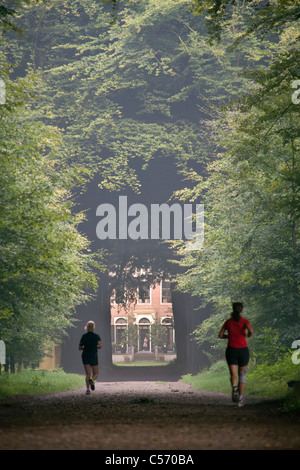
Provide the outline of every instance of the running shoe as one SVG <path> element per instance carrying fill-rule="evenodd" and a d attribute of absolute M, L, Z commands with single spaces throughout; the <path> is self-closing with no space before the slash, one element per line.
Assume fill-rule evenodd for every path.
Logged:
<path fill-rule="evenodd" d="M 86 390 L 86 395 L 90 395 L 91 393 L 89 389 Z"/>
<path fill-rule="evenodd" d="M 243 398 L 239 398 L 237 405 L 239 407 L 243 407 L 244 405 L 244 399 Z"/>
<path fill-rule="evenodd" d="M 237 386 L 234 386 L 232 389 L 232 401 L 235 403 L 237 403 L 239 399 L 239 391 Z"/>
<path fill-rule="evenodd" d="M 90 387 L 91 385 L 91 390 L 95 390 L 95 385 L 93 380 L 91 379 L 89 379 Z"/>

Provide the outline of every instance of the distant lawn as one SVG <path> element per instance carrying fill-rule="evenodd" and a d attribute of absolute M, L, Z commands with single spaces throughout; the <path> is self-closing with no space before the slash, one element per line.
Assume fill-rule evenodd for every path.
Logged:
<path fill-rule="evenodd" d="M 165 366 L 171 363 L 166 361 L 161 362 L 157 361 L 134 361 L 129 363 L 121 362 L 115 362 L 114 365 L 117 366 L 135 367 L 146 366 Z"/>
<path fill-rule="evenodd" d="M 76 389 L 85 385 L 85 380 L 83 375 L 73 374 L 68 374 L 61 370 L 51 370 L 27 369 L 13 374 L 2 372 L 0 376 L 0 399 L 9 396 L 20 394 L 28 395 L 58 392 Z"/>

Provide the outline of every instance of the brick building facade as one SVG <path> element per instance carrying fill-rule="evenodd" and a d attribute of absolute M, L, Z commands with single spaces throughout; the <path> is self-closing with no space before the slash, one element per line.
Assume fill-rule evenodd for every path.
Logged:
<path fill-rule="evenodd" d="M 160 349 L 163 353 L 174 352 L 175 337 L 175 333 L 173 325 L 173 317 L 170 285 L 169 281 L 162 281 L 153 287 L 144 287 L 138 291 L 136 302 L 130 305 L 126 310 L 112 300 L 111 311 L 111 335 L 114 348 L 119 352 L 124 353 L 128 353 L 128 344 L 125 344 L 124 337 L 124 333 L 127 328 L 128 318 L 133 318 L 136 326 L 137 324 L 137 337 L 135 345 L 135 352 L 154 352 L 154 346 L 152 338 L 152 331 L 155 323 L 161 325 L 163 340 Z"/>

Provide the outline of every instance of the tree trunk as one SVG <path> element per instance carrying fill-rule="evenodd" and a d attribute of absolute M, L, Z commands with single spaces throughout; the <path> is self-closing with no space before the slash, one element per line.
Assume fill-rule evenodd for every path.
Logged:
<path fill-rule="evenodd" d="M 10 354 L 10 371 L 13 375 L 15 372 L 15 358 L 13 354 Z"/>
<path fill-rule="evenodd" d="M 98 326 L 98 330 L 102 341 L 102 348 L 99 354 L 99 362 L 102 369 L 107 370 L 112 369 L 112 356 L 111 323 L 110 288 L 108 280 L 108 274 L 106 273 L 101 275 L 99 283 L 99 290 L 97 294 L 96 304 L 97 316 L 96 322 Z"/>
<path fill-rule="evenodd" d="M 191 309 L 191 313 L 189 316 L 189 322 L 188 329 L 190 333 L 190 339 L 188 351 L 188 357 L 189 373 L 195 374 L 202 370 L 209 365 L 209 361 L 207 356 L 203 353 L 203 348 L 200 348 L 194 340 L 192 335 L 197 327 L 203 322 L 203 320 L 209 317 L 211 313 L 211 306 L 201 307 L 202 301 L 201 297 L 196 297 L 190 296 Z"/>
<path fill-rule="evenodd" d="M 65 372 L 83 373 L 83 366 L 81 360 L 81 353 L 78 349 L 81 336 L 85 333 L 84 326 L 90 320 L 95 321 L 95 332 L 100 335 L 102 343 L 102 349 L 98 352 L 99 366 L 99 375 L 101 375 L 101 370 L 106 370 L 112 367 L 111 327 L 110 324 L 111 320 L 110 303 L 110 294 L 108 282 L 108 275 L 102 274 L 99 278 L 99 287 L 97 292 L 92 300 L 85 304 L 81 305 L 77 308 L 75 317 L 77 321 L 74 326 L 68 331 L 68 336 L 62 344 L 62 349 L 61 356 L 62 366 Z"/>
<path fill-rule="evenodd" d="M 193 339 L 192 335 L 196 328 L 203 320 L 209 316 L 210 308 L 201 308 L 201 298 L 197 297 L 193 297 L 188 293 L 173 291 L 172 294 L 172 302 L 174 319 L 175 337 L 177 356 L 177 360 L 178 366 L 182 369 L 182 373 L 190 373 L 195 374 L 209 364 L 206 356 L 199 348 Z"/>
<path fill-rule="evenodd" d="M 186 373 L 188 369 L 188 362 L 187 345 L 189 340 L 188 335 L 187 317 L 188 313 L 186 310 L 187 302 L 187 294 L 180 292 L 176 291 L 172 291 L 172 305 L 174 321 L 175 337 L 177 359 L 176 361 L 178 365 L 182 371 L 182 373 Z"/>
<path fill-rule="evenodd" d="M 292 224 L 292 235 L 293 269 L 293 320 L 297 322 L 299 319 L 299 308 L 298 310 L 299 302 L 299 297 L 298 274 L 298 257 L 297 234 L 296 218 L 295 209 L 297 199 L 297 195 L 295 182 L 294 177 L 296 170 L 296 160 L 295 156 L 296 154 L 294 141 L 292 138 L 291 142 L 292 156 L 292 210 L 291 214 Z"/>

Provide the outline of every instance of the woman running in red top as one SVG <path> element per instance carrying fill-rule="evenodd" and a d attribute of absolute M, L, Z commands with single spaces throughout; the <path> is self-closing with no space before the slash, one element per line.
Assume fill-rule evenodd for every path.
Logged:
<path fill-rule="evenodd" d="M 224 323 L 219 334 L 219 338 L 224 339 L 228 339 L 228 344 L 226 350 L 226 359 L 229 369 L 232 388 L 232 398 L 233 402 L 238 402 L 238 406 L 243 406 L 244 402 L 243 399 L 245 387 L 245 380 L 246 372 L 249 360 L 249 352 L 246 339 L 246 334 L 249 338 L 253 333 L 253 329 L 248 320 L 242 317 L 243 303 L 232 303 L 233 312 L 232 310 L 231 318 Z"/>

